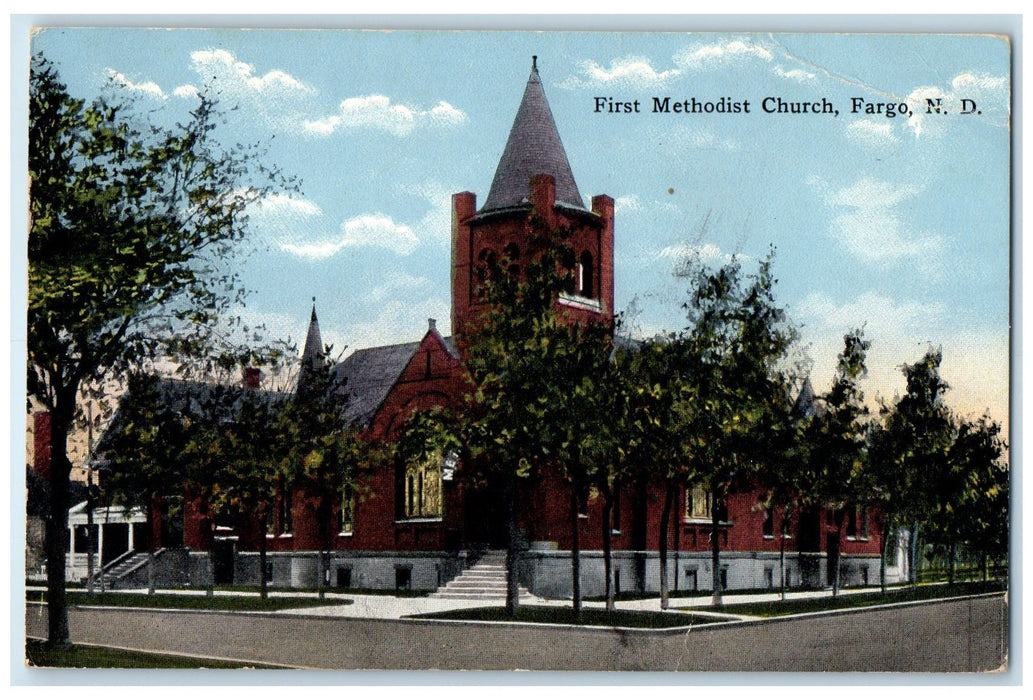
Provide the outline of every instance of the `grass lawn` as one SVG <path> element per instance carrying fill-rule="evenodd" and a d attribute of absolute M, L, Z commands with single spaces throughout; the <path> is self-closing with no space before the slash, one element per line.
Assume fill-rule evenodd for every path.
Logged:
<path fill-rule="evenodd" d="M 611 613 L 597 609 L 583 609 L 579 618 L 575 619 L 571 607 L 537 606 L 521 605 L 518 609 L 515 617 L 507 617 L 504 607 L 472 608 L 410 616 L 414 618 L 498 622 L 521 622 L 608 627 L 661 628 L 677 627 L 714 622 L 714 618 L 682 613 L 673 613 L 617 611 Z"/>
<path fill-rule="evenodd" d="M 102 647 L 72 645 L 69 649 L 57 650 L 46 648 L 45 643 L 37 640 L 26 640 L 25 654 L 28 666 L 55 668 L 100 668 L 179 669 L 222 669 L 271 668 L 275 667 L 216 660 L 120 650 Z"/>
<path fill-rule="evenodd" d="M 866 593 L 841 595 L 837 597 L 825 596 L 813 598 L 725 605 L 720 608 L 721 612 L 762 617 L 773 617 L 793 614 L 855 608 L 885 604 L 928 600 L 947 597 L 1004 591 L 1007 586 L 1004 582 L 991 581 L 987 582 L 957 583 L 952 586 L 945 585 L 921 585 L 916 588 L 905 587 L 888 590 L 886 594 L 878 593 Z M 694 606 L 683 610 L 716 610 L 709 606 Z"/>
<path fill-rule="evenodd" d="M 91 594 L 76 591 L 69 591 L 66 595 L 68 606 L 106 606 L 196 610 L 253 611 L 279 611 L 277 610 L 352 604 L 351 600 L 336 598 L 320 599 L 316 597 L 271 597 L 263 600 L 256 595 L 224 596 L 211 596 L 188 594 L 158 593 L 154 595 L 139 593 L 109 592 Z M 27 602 L 38 602 L 42 599 L 40 594 L 28 594 Z"/>

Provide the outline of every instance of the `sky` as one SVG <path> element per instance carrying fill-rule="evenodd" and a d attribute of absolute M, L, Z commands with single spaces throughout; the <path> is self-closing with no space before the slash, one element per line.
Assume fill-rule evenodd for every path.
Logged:
<path fill-rule="evenodd" d="M 419 340 L 432 317 L 446 334 L 450 326 L 450 194 L 472 190 L 483 204 L 530 72 L 532 55 L 537 55 L 540 75 L 583 200 L 602 192 L 615 198 L 615 303 L 640 337 L 684 328 L 688 282 L 676 274 L 688 257 L 718 265 L 737 254 L 748 271 L 774 247 L 777 298 L 801 332 L 798 353 L 819 392 L 829 388 L 844 333 L 862 326 L 871 345 L 867 397 L 891 400 L 905 388 L 900 365 L 918 360 L 931 345 L 942 347 L 949 403 L 963 415 L 989 414 L 1007 426 L 1009 380 L 1010 46 L 1000 37 L 971 35 L 755 34 L 257 30 L 54 29 L 37 32 L 31 46 L 53 62 L 73 96 L 119 94 L 156 122 L 183 120 L 206 85 L 216 86 L 228 111 L 222 141 L 268 143 L 266 161 L 301 179 L 299 192 L 271 197 L 251 212 L 250 246 L 239 262 L 244 283 L 253 293 L 241 314 L 251 323 L 264 323 L 273 336 L 302 342 L 314 296 L 323 338 L 340 350 Z M 750 113 L 655 113 L 653 98 L 748 105 Z M 831 107 L 837 114 L 765 113 L 764 100 Z M 598 100 L 639 104 L 639 113 L 596 111 Z M 943 113 L 927 113 L 927 100 L 939 100 Z"/>

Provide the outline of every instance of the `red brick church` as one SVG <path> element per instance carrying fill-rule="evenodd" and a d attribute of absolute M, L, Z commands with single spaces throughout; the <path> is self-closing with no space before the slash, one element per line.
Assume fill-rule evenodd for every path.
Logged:
<path fill-rule="evenodd" d="M 462 340 L 479 313 L 477 286 L 480 272 L 490 261 L 506 259 L 519 266 L 535 212 L 550 226 L 569 228 L 577 262 L 575 289 L 559 298 L 565 314 L 575 322 L 614 322 L 614 199 L 604 194 L 593 196 L 587 207 L 578 189 L 536 68 L 534 64 L 495 176 L 480 208 L 472 191 L 452 195 L 452 336 L 443 336 L 432 318 L 421 338 L 410 343 L 357 349 L 338 366 L 349 395 L 345 419 L 364 428 L 371 439 L 395 440 L 405 420 L 412 412 L 462 401 Z M 337 532 L 330 554 L 329 585 L 349 588 L 435 590 L 456 576 L 483 551 L 506 546 L 496 497 L 464 480 L 462 470 L 442 474 L 442 464 L 398 465 L 375 469 L 357 491 L 346 487 L 332 510 Z M 257 584 L 260 575 L 275 586 L 315 586 L 322 541 L 314 509 L 303 507 L 307 494 L 297 489 L 278 498 L 270 534 L 265 534 L 270 554 L 265 572 L 259 571 L 256 537 L 218 529 L 187 503 L 182 543 L 189 549 L 211 552 L 222 582 Z M 549 598 L 570 596 L 569 484 L 547 475 L 519 496 L 519 519 L 524 551 L 520 572 L 521 583 L 532 592 Z M 823 513 L 792 525 L 793 538 L 786 543 L 785 579 L 789 586 L 821 586 L 832 579 L 825 565 L 832 547 L 841 552 L 841 580 L 848 585 L 878 581 L 881 543 L 878 530 L 865 513 L 853 513 L 841 539 Z M 734 493 L 723 506 L 721 577 L 728 589 L 778 588 L 781 581 L 779 527 L 773 514 L 757 507 L 758 493 Z M 659 586 L 658 527 L 662 499 L 660 488 L 628 486 L 615 495 L 613 536 L 615 582 L 618 591 L 657 591 Z M 711 587 L 710 500 L 702 487 L 684 489 L 668 533 L 670 586 L 676 590 L 707 590 Z M 589 499 L 581 518 L 582 590 L 587 596 L 603 594 L 601 499 Z M 314 357 L 323 348 L 314 307 L 302 359 Z"/>

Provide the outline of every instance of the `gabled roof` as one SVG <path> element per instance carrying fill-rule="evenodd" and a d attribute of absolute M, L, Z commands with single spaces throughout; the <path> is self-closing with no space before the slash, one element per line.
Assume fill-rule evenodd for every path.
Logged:
<path fill-rule="evenodd" d="M 585 210 L 550 108 L 545 96 L 534 58 L 531 74 L 490 189 L 480 213 L 528 205 L 530 197 L 530 178 L 535 175 L 546 174 L 555 177 L 557 203 Z"/>
<path fill-rule="evenodd" d="M 337 378 L 344 381 L 343 390 L 348 396 L 344 415 L 346 424 L 368 425 L 423 342 L 422 341 L 368 348 L 357 350 L 337 366 Z M 455 345 L 452 336 L 441 339 L 449 353 L 456 357 Z"/>

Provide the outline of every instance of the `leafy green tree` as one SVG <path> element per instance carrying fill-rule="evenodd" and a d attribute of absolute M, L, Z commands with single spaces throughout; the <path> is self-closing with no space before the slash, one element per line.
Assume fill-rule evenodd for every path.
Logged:
<path fill-rule="evenodd" d="M 247 232 L 247 208 L 272 191 L 289 186 L 280 175 L 261 166 L 261 150 L 245 147 L 221 148 L 216 139 L 221 114 L 214 100 L 204 92 L 185 123 L 169 129 L 148 125 L 138 129 L 126 108 L 101 99 L 89 104 L 70 96 L 52 63 L 37 55 L 31 65 L 29 131 L 30 228 L 28 237 L 27 386 L 30 399 L 51 414 L 51 516 L 47 522 L 49 644 L 67 645 L 68 631 L 64 589 L 69 474 L 68 437 L 78 415 L 81 389 L 101 386 L 154 356 L 210 355 L 217 320 L 244 296 L 229 260 Z"/>
<path fill-rule="evenodd" d="M 841 540 L 846 517 L 858 507 L 866 508 L 869 489 L 868 452 L 869 412 L 859 382 L 866 376 L 866 356 L 871 343 L 865 340 L 861 328 L 844 335 L 844 347 L 838 358 L 837 370 L 831 388 L 823 397 L 819 411 L 806 422 L 801 436 L 803 469 L 799 475 L 797 487 L 804 498 L 802 506 L 818 509 L 831 508 L 834 514 L 837 538 Z M 838 546 L 830 554 L 828 565 L 833 571 L 833 596 L 838 595 L 840 584 L 840 560 Z"/>
<path fill-rule="evenodd" d="M 621 349 L 614 356 L 620 384 L 610 393 L 624 401 L 611 419 L 612 442 L 620 451 L 620 461 L 615 476 L 622 483 L 640 484 L 644 489 L 651 483 L 662 483 L 664 488 L 664 505 L 661 511 L 659 533 L 660 581 L 661 609 L 668 608 L 668 538 L 673 508 L 680 487 L 696 478 L 692 463 L 687 458 L 678 409 L 684 399 L 685 385 L 683 351 L 676 338 L 661 335 L 638 346 Z"/>
<path fill-rule="evenodd" d="M 950 456 L 965 476 L 964 495 L 957 507 L 961 524 L 960 536 L 972 551 L 981 557 L 984 578 L 987 574 L 987 562 L 1007 560 L 1009 541 L 1009 517 L 1010 475 L 1006 459 L 1007 445 L 1001 436 L 1001 426 L 985 414 L 975 421 L 961 421 Z"/>
<path fill-rule="evenodd" d="M 580 607 L 578 534 L 577 515 L 583 493 L 591 483 L 595 467 L 585 456 L 593 449 L 585 443 L 591 423 L 599 413 L 588 404 L 596 397 L 595 382 L 610 353 L 611 327 L 574 324 L 557 307 L 558 296 L 566 289 L 574 265 L 573 254 L 565 244 L 565 234 L 534 218 L 531 222 L 523 268 L 520 276 L 509 274 L 510 260 L 495 261 L 486 269 L 483 289 L 485 312 L 465 342 L 467 350 L 466 365 L 472 389 L 463 417 L 471 465 L 481 470 L 481 476 L 504 494 L 507 528 L 507 612 L 512 615 L 518 607 L 517 567 L 519 555 L 519 536 L 516 519 L 516 498 L 519 482 L 534 477 L 541 469 L 558 469 L 571 486 L 572 570 L 575 611 Z"/>
<path fill-rule="evenodd" d="M 323 596 L 328 575 L 329 559 L 327 553 L 332 547 L 337 530 L 333 515 L 335 503 L 341 503 L 345 488 L 356 494 L 362 470 L 386 460 L 389 455 L 388 447 L 365 440 L 357 427 L 346 424 L 345 417 L 348 395 L 336 362 L 328 361 L 334 350 L 328 345 L 318 357 L 303 362 L 296 391 L 285 403 L 277 419 L 278 438 L 281 443 L 277 476 L 282 474 L 289 489 L 300 485 L 309 496 L 300 506 L 315 509 L 314 518 L 319 528 L 318 536 L 321 546 L 319 593 Z"/>
<path fill-rule="evenodd" d="M 179 514 L 169 511 L 168 505 L 171 498 L 183 496 L 191 476 L 198 476 L 203 470 L 184 459 L 197 428 L 205 419 L 197 415 L 196 408 L 189 405 L 188 392 L 177 391 L 183 384 L 164 381 L 155 375 L 135 372 L 130 375 L 116 415 L 98 447 L 99 453 L 103 455 L 102 484 L 106 500 L 127 510 L 137 506 L 143 507 L 147 515 L 148 532 L 151 539 L 157 529 L 154 519 L 158 518 L 165 527 Z M 153 554 L 155 545 L 153 538 L 148 547 L 148 592 L 154 594 Z"/>
<path fill-rule="evenodd" d="M 686 308 L 690 324 L 680 336 L 685 383 L 678 402 L 679 424 L 695 478 L 703 479 L 711 498 L 711 541 L 714 605 L 721 605 L 720 544 L 725 499 L 732 489 L 752 483 L 754 470 L 770 456 L 770 448 L 788 417 L 790 378 L 784 365 L 795 336 L 784 311 L 774 300 L 773 253 L 761 262 L 755 275 L 744 276 L 737 258 L 713 271 L 701 265 L 696 271 Z"/>
<path fill-rule="evenodd" d="M 281 420 L 285 396 L 276 393 L 259 391 L 240 385 L 212 387 L 207 399 L 206 413 L 214 418 L 199 426 L 186 455 L 207 463 L 211 507 L 216 514 L 231 521 L 244 530 L 244 540 L 255 539 L 259 549 L 260 598 L 267 598 L 266 566 L 267 562 L 266 530 L 271 509 L 281 482 L 282 466 L 287 451 Z"/>
<path fill-rule="evenodd" d="M 885 583 L 885 561 L 890 532 L 911 525 L 911 543 L 910 571 L 912 577 L 916 577 L 918 524 L 932 511 L 931 496 L 937 487 L 931 476 L 944 473 L 953 434 L 952 419 L 943 398 L 948 387 L 938 373 L 943 353 L 938 349 L 929 349 L 920 360 L 902 369 L 906 379 L 906 393 L 892 405 L 882 409 L 882 424 L 873 435 L 870 465 L 874 488 L 883 518 L 884 549 L 880 580 Z"/>

